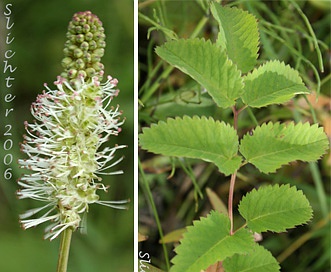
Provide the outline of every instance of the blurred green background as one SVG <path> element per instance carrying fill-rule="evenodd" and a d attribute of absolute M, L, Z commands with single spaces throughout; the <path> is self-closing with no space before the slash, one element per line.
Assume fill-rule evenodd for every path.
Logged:
<path fill-rule="evenodd" d="M 16 181 L 23 173 L 17 166 L 17 159 L 26 157 L 19 150 L 19 144 L 24 133 L 24 120 L 31 122 L 30 105 L 44 88 L 43 83 L 47 83 L 51 87 L 62 70 L 61 63 L 63 46 L 65 41 L 68 23 L 74 12 L 90 10 L 102 20 L 106 33 L 106 52 L 102 61 L 105 66 L 105 73 L 117 78 L 119 82 L 120 95 L 112 101 L 115 106 L 119 104 L 126 121 L 119 136 L 115 140 L 119 144 L 126 144 L 129 148 L 118 151 L 117 157 L 126 156 L 117 168 L 125 170 L 123 175 L 104 177 L 104 183 L 111 185 L 108 194 L 103 195 L 103 200 L 118 200 L 130 198 L 131 202 L 128 211 L 117 210 L 97 205 L 92 206 L 87 217 L 87 236 L 76 232 L 73 236 L 68 271 L 88 272 L 93 271 L 105 272 L 112 271 L 133 271 L 133 132 L 133 0 L 116 1 L 102 0 L 63 0 L 57 1 L 29 0 L 1 1 L 1 57 L 3 61 L 5 49 L 15 50 L 15 56 L 8 61 L 17 70 L 10 75 L 15 78 L 11 89 L 6 89 L 4 79 L 9 73 L 1 74 L 1 107 L 0 111 L 1 133 L 1 156 L 0 168 L 1 172 L 0 193 L 0 271 L 12 272 L 23 271 L 56 271 L 59 239 L 51 242 L 42 240 L 45 224 L 25 231 L 20 228 L 17 215 L 32 207 L 42 205 L 33 201 L 16 199 L 15 192 L 18 188 Z M 8 32 L 5 28 L 6 21 L 3 15 L 6 4 L 12 4 L 10 19 L 14 24 L 9 31 L 15 39 L 7 48 L 4 42 Z M 9 166 L 13 168 L 13 177 L 9 181 L 3 178 L 4 168 L 3 157 L 9 153 L 13 154 L 14 162 Z M 4 140 L 11 138 L 14 144 L 10 151 L 4 151 L 3 146 Z M 4 97 L 8 92 L 17 96 L 11 104 L 4 102 Z M 12 125 L 12 136 L 4 137 L 6 123 Z M 11 107 L 15 110 L 5 119 L 5 110 Z"/>

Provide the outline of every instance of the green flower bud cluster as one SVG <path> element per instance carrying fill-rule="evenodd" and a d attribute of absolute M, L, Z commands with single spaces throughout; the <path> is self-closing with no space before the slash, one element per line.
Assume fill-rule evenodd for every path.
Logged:
<path fill-rule="evenodd" d="M 65 71 L 60 75 L 74 85 L 77 78 L 82 78 L 86 81 L 96 76 L 101 82 L 104 71 L 104 66 L 100 61 L 104 54 L 104 49 L 106 45 L 105 40 L 104 28 L 102 27 L 102 23 L 97 16 L 88 11 L 80 12 L 74 14 L 68 26 L 67 39 L 64 50 L 64 57 L 62 61 L 62 65 Z"/>

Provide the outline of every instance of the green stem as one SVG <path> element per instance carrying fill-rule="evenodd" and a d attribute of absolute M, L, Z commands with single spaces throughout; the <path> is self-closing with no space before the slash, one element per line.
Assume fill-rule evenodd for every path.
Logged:
<path fill-rule="evenodd" d="M 150 204 L 153 212 L 158 229 L 161 240 L 162 241 L 163 241 L 163 237 L 164 237 L 162 228 L 158 214 L 153 197 L 147 180 L 145 176 L 144 170 L 141 164 L 140 160 L 138 160 L 139 170 L 141 175 L 141 179 L 143 182 L 148 198 Z M 167 268 L 167 271 L 171 270 L 170 269 L 170 264 L 167 249 L 165 243 L 162 242 L 162 244 L 163 250 Z"/>
<path fill-rule="evenodd" d="M 321 82 L 319 74 L 316 68 L 312 63 L 311 61 L 310 61 L 304 56 L 290 45 L 287 41 L 283 39 L 271 32 L 266 29 L 263 29 L 262 27 L 261 31 L 262 31 L 275 39 L 279 41 L 284 45 L 292 52 L 297 56 L 301 58 L 302 60 L 303 61 L 310 66 L 313 71 L 315 77 L 317 82 L 317 83 L 316 91 L 318 95 L 320 92 Z"/>
<path fill-rule="evenodd" d="M 324 218 L 327 218 L 328 214 L 327 194 L 326 194 L 321 175 L 316 162 L 310 162 L 309 164 L 310 170 L 312 174 L 313 179 L 318 197 L 318 198 L 320 205 L 322 214 Z"/>
<path fill-rule="evenodd" d="M 192 182 L 195 190 L 197 194 L 198 194 L 201 199 L 203 199 L 203 194 L 201 190 L 193 172 L 189 164 L 187 165 L 189 166 L 184 165 L 184 163 L 179 159 L 178 161 L 180 165 L 186 174 L 188 175 Z"/>
<path fill-rule="evenodd" d="M 324 71 L 323 60 L 322 56 L 318 43 L 317 39 L 310 23 L 307 17 L 303 12 L 299 6 L 295 1 L 291 0 L 290 1 L 292 5 L 293 5 L 300 15 L 305 23 L 307 28 L 309 32 L 312 37 L 315 48 L 317 54 L 320 71 L 323 73 Z"/>
<path fill-rule="evenodd" d="M 228 204 L 228 213 L 230 221 L 230 235 L 232 235 L 234 234 L 233 227 L 233 200 L 234 190 L 237 172 L 237 169 L 231 176 L 229 191 Z M 232 109 L 234 117 L 233 125 L 235 130 L 237 131 L 238 129 L 238 116 L 241 111 L 238 111 L 234 105 L 232 108 Z"/>
<path fill-rule="evenodd" d="M 248 114 L 253 122 L 254 122 L 255 126 L 258 126 L 259 124 L 251 108 L 249 107 L 247 107 L 247 110 Z"/>
<path fill-rule="evenodd" d="M 310 239 L 316 235 L 317 231 L 321 229 L 330 222 L 331 217 L 331 213 L 329 213 L 326 217 L 317 222 L 311 231 L 307 232 L 299 237 L 299 238 L 290 245 L 277 257 L 277 262 L 282 263 L 286 259 L 294 252 Z"/>
<path fill-rule="evenodd" d="M 141 100 L 143 104 L 145 104 L 155 92 L 159 87 L 161 82 L 165 79 L 168 78 L 169 74 L 171 73 L 174 68 L 175 67 L 169 66 L 162 72 L 162 73 L 159 77 L 154 83 L 142 97 Z"/>
<path fill-rule="evenodd" d="M 233 198 L 235 183 L 237 171 L 235 171 L 235 173 L 231 175 L 230 187 L 229 190 L 228 207 L 228 213 L 230 221 L 230 235 L 232 235 L 234 234 L 233 229 Z"/>
<path fill-rule="evenodd" d="M 73 230 L 71 228 L 67 228 L 66 230 L 62 232 L 61 237 L 61 239 L 59 251 L 59 256 L 58 263 L 57 272 L 66 272 L 67 270 L 68 259 L 69 255 L 71 239 Z"/>

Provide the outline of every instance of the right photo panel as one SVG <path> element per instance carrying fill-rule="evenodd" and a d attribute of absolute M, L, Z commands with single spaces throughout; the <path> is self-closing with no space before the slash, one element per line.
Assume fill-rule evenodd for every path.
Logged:
<path fill-rule="evenodd" d="M 138 271 L 206 272 L 275 271 L 330 271 L 330 236 L 330 182 L 331 174 L 330 140 L 331 136 L 330 97 L 330 1 L 296 1 L 292 0 L 272 1 L 216 1 L 211 0 L 179 1 L 138 1 L 138 98 L 138 135 L 139 139 L 138 160 Z"/>

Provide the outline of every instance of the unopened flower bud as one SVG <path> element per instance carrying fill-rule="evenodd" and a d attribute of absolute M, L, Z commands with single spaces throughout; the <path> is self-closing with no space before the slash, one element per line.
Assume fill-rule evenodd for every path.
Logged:
<path fill-rule="evenodd" d="M 83 42 L 85 37 L 84 34 L 80 34 L 76 35 L 76 42 L 78 43 L 82 43 Z"/>
<path fill-rule="evenodd" d="M 101 48 L 105 48 L 106 46 L 106 42 L 103 40 L 101 40 L 97 42 L 97 46 Z"/>
<path fill-rule="evenodd" d="M 97 42 L 93 40 L 89 42 L 89 46 L 90 50 L 94 50 L 97 49 Z"/>
<path fill-rule="evenodd" d="M 90 32 L 89 32 L 85 34 L 85 40 L 87 41 L 91 41 L 93 38 L 93 34 Z"/>
<path fill-rule="evenodd" d="M 84 51 L 88 51 L 89 47 L 89 43 L 85 41 L 81 43 L 80 48 Z"/>
<path fill-rule="evenodd" d="M 64 55 L 65 57 L 62 62 L 62 65 L 64 69 L 65 77 L 63 77 L 73 83 L 75 79 L 80 80 L 79 77 L 82 76 L 88 81 L 93 76 L 97 76 L 100 82 L 102 80 L 103 70 L 103 66 L 100 62 L 104 54 L 105 42 L 105 38 L 104 29 L 101 22 L 97 16 L 88 11 L 84 12 L 77 12 L 69 23 L 67 35 L 67 40 L 65 44 Z M 76 76 L 73 70 L 77 70 Z M 86 71 L 83 74 L 82 71 Z"/>
<path fill-rule="evenodd" d="M 83 58 L 83 60 L 87 63 L 91 62 L 92 58 L 91 60 L 91 54 L 87 53 L 84 53 Z"/>
<path fill-rule="evenodd" d="M 83 56 L 83 51 L 80 49 L 78 48 L 74 50 L 74 57 L 79 58 Z"/>
<path fill-rule="evenodd" d="M 84 24 L 83 28 L 83 32 L 85 33 L 89 32 L 91 28 L 90 27 L 88 24 Z"/>
<path fill-rule="evenodd" d="M 69 57 L 64 57 L 66 58 L 62 59 L 62 65 L 64 68 L 68 68 L 71 63 L 72 63 L 72 59 Z"/>
<path fill-rule="evenodd" d="M 76 77 L 78 72 L 76 69 L 70 69 L 68 72 L 69 78 L 71 79 Z"/>
<path fill-rule="evenodd" d="M 87 77 L 93 78 L 91 77 L 95 76 L 96 72 L 94 68 L 89 67 L 89 68 L 86 69 L 86 71 Z"/>
<path fill-rule="evenodd" d="M 103 58 L 104 53 L 104 49 L 103 48 L 99 48 L 95 50 L 94 51 L 93 53 L 101 58 L 102 56 Z"/>
<path fill-rule="evenodd" d="M 85 70 L 79 70 L 78 73 L 78 77 L 81 78 L 85 79 L 87 76 L 87 74 Z"/>

